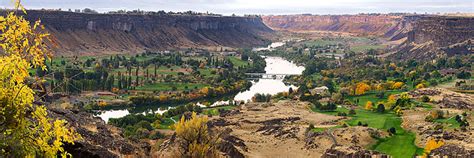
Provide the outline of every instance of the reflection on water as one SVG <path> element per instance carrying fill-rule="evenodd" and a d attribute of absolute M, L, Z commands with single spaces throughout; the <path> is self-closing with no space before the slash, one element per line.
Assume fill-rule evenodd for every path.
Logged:
<path fill-rule="evenodd" d="M 282 79 L 259 79 L 258 81 L 253 83 L 252 87 L 248 90 L 240 93 L 235 96 L 234 100 L 239 101 L 246 101 L 250 100 L 254 95 L 258 93 L 265 94 L 269 94 L 273 95 L 282 92 L 288 91 L 290 87 L 296 89 L 297 87 L 290 85 L 285 85 Z M 282 58 L 278 57 L 265 57 L 266 64 L 265 68 L 266 74 L 285 74 L 300 75 L 304 71 L 304 67 L 297 65 Z"/>
<path fill-rule="evenodd" d="M 115 110 L 105 111 L 101 111 L 99 115 L 96 115 L 99 117 L 107 123 L 110 118 L 118 118 L 123 117 L 129 114 L 129 111 L 126 109 L 122 110 Z"/>
<path fill-rule="evenodd" d="M 290 85 L 285 85 L 282 79 L 259 79 L 258 81 L 253 83 L 249 90 L 242 92 L 238 93 L 234 98 L 235 101 L 249 101 L 257 93 L 274 95 L 280 92 L 284 92 L 288 91 L 290 87 L 296 91 L 297 87 Z M 278 57 L 265 57 L 266 65 L 265 70 L 267 74 L 283 74 L 300 75 L 304 71 L 304 67 L 297 65 L 282 58 Z M 123 117 L 130 113 L 130 111 L 126 109 L 124 110 L 116 110 L 98 111 L 101 113 L 98 116 L 107 122 L 111 118 L 118 118 Z M 164 108 L 152 107 L 154 108 L 150 108 L 144 112 L 131 112 L 134 113 L 140 113 L 144 114 L 151 113 L 158 113 L 162 114 L 172 107 Z M 214 102 L 210 105 L 212 107 L 222 105 L 227 105 L 231 102 L 229 100 L 220 101 Z M 208 107 L 203 104 L 197 102 L 197 105 L 203 107 Z"/>
<path fill-rule="evenodd" d="M 265 47 L 255 48 L 251 50 L 255 51 L 259 51 L 270 50 L 270 51 L 274 49 L 275 48 L 282 46 L 286 43 L 282 42 L 273 42 L 275 43 L 271 43 L 269 46 Z"/>

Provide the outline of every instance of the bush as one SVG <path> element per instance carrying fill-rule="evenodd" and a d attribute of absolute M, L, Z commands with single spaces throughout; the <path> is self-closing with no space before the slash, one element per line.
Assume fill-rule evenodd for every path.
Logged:
<path fill-rule="evenodd" d="M 430 101 L 430 97 L 426 96 L 427 95 L 423 95 L 421 99 L 422 102 L 429 102 Z"/>
<path fill-rule="evenodd" d="M 349 114 L 350 115 L 356 115 L 356 111 L 354 109 L 350 109 Z"/>
<path fill-rule="evenodd" d="M 376 95 L 377 98 L 382 99 L 384 98 L 385 94 L 385 92 L 381 91 L 382 92 L 378 92 Z"/>
<path fill-rule="evenodd" d="M 311 105 L 312 104 L 314 108 L 319 109 L 323 106 L 322 105 L 318 100 L 314 99 L 311 101 Z"/>
<path fill-rule="evenodd" d="M 384 104 L 379 104 L 377 107 L 377 112 L 382 113 L 386 112 L 385 111 L 385 107 Z"/>
<path fill-rule="evenodd" d="M 306 131 L 309 131 L 315 128 L 313 124 L 309 124 L 308 129 L 307 127 Z"/>
<path fill-rule="evenodd" d="M 271 95 L 269 94 L 262 94 L 259 93 L 255 94 L 252 98 L 252 100 L 255 102 L 270 102 L 271 98 Z"/>
<path fill-rule="evenodd" d="M 339 112 L 338 111 L 337 116 L 347 116 L 347 113 L 343 112 Z"/>
<path fill-rule="evenodd" d="M 163 134 L 158 131 L 154 130 L 156 131 L 152 131 L 148 137 L 148 138 L 153 140 L 160 139 L 165 137 Z"/>
<path fill-rule="evenodd" d="M 388 129 L 388 132 L 392 134 L 396 134 L 396 129 L 393 127 L 392 127 Z"/>

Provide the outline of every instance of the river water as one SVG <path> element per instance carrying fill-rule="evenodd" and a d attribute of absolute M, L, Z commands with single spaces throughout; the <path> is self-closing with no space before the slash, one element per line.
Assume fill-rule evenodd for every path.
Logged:
<path fill-rule="evenodd" d="M 252 86 L 247 91 L 241 92 L 234 96 L 233 101 L 242 101 L 246 102 L 250 101 L 253 96 L 258 93 L 265 94 L 269 94 L 273 95 L 280 92 L 284 92 L 288 91 L 290 87 L 296 90 L 297 87 L 290 85 L 285 85 L 282 79 L 260 79 L 257 81 L 252 81 Z M 266 65 L 265 70 L 267 74 L 282 74 L 301 75 L 304 70 L 304 66 L 298 66 L 295 64 L 280 57 L 265 57 Z M 126 109 L 122 110 L 110 110 L 98 111 L 99 113 L 97 116 L 101 118 L 107 122 L 111 118 L 118 118 L 123 117 L 131 113 L 129 110 Z M 168 109 L 173 107 L 164 108 L 160 108 L 156 107 L 158 108 L 151 109 L 147 112 L 142 113 L 158 113 L 162 114 Z M 229 100 L 225 101 L 219 101 L 215 102 L 210 106 L 216 106 L 229 104 Z M 197 105 L 204 107 L 205 106 L 197 102 Z"/>

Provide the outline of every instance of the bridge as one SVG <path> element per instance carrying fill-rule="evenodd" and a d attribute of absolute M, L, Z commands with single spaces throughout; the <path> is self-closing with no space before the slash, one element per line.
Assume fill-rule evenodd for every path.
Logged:
<path fill-rule="evenodd" d="M 275 74 L 259 73 L 246 73 L 244 74 L 248 76 L 251 77 L 247 79 L 284 79 L 286 75 L 287 76 L 298 75 L 296 74 Z"/>

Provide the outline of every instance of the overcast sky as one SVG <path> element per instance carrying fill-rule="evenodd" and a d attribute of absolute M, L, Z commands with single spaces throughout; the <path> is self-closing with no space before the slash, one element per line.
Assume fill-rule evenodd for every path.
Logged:
<path fill-rule="evenodd" d="M 208 11 L 214 13 L 229 15 L 233 13 L 240 15 L 247 14 L 300 14 L 304 13 L 321 14 L 346 14 L 369 13 L 409 12 L 426 13 L 467 12 L 474 13 L 474 0 L 379 0 L 22 0 L 23 5 L 28 9 L 42 9 L 40 8 L 55 9 L 62 8 L 63 10 L 89 8 L 102 12 L 122 9 L 131 10 L 138 9 L 152 11 L 164 10 L 167 11 L 186 11 L 190 10 L 202 12 Z M 11 0 L 0 0 L 0 6 L 7 8 L 11 7 Z"/>

